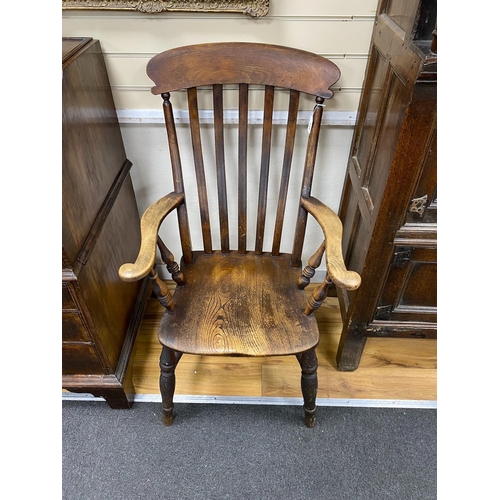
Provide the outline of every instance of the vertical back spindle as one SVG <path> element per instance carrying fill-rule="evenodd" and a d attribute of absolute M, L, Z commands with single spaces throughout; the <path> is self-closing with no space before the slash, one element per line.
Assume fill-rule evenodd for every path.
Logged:
<path fill-rule="evenodd" d="M 170 93 L 162 93 L 163 103 L 163 108 L 170 154 L 174 187 L 175 193 L 184 193 L 184 188 L 181 163 L 176 131 L 172 107 L 170 100 Z M 186 205 L 187 204 L 183 203 L 177 209 L 179 229 L 181 238 L 181 246 L 183 254 L 184 263 L 189 264 L 193 262 L 191 240 Z"/>
<path fill-rule="evenodd" d="M 193 87 L 187 90 L 191 133 L 196 177 L 197 183 L 200 212 L 204 250 L 205 253 L 212 253 L 212 244 L 207 191 L 201 141 L 197 95 L 197 89 Z"/>
<path fill-rule="evenodd" d="M 267 207 L 268 184 L 271 146 L 272 123 L 274 99 L 274 87 L 266 85 L 265 89 L 264 104 L 263 127 L 261 162 L 257 219 L 255 254 L 261 254 L 263 249 L 265 222 Z"/>
<path fill-rule="evenodd" d="M 300 92 L 294 90 L 290 90 L 289 104 L 287 126 L 282 172 L 280 188 L 277 209 L 272 251 L 273 256 L 279 256 L 286 203 L 291 167 L 292 158 L 295 138 Z"/>
<path fill-rule="evenodd" d="M 223 88 L 221 84 L 215 84 L 213 87 L 214 126 L 216 168 L 218 191 L 221 246 L 222 253 L 229 253 L 229 232 L 228 217 L 227 194 L 225 165 L 224 144 L 223 106 Z"/>
<path fill-rule="evenodd" d="M 238 253 L 246 253 L 247 229 L 247 149 L 248 127 L 248 84 L 239 84 L 239 121 L 238 144 Z"/>
<path fill-rule="evenodd" d="M 304 172 L 301 193 L 301 197 L 309 197 L 311 192 L 312 182 L 316 157 L 321 121 L 323 110 L 323 105 L 324 99 L 320 97 L 316 97 L 316 105 L 313 112 L 311 128 L 309 134 L 304 167 Z M 299 211 L 297 221 L 291 261 L 291 267 L 300 267 L 301 257 L 303 246 L 307 220 L 307 211 L 299 205 Z"/>

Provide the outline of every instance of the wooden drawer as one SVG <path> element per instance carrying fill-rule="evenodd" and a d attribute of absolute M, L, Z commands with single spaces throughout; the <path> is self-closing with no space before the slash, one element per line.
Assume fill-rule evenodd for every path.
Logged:
<path fill-rule="evenodd" d="M 62 341 L 85 342 L 90 342 L 91 338 L 79 313 L 77 312 L 72 312 L 64 311 L 62 314 Z"/>
<path fill-rule="evenodd" d="M 62 375 L 96 375 L 105 373 L 96 351 L 92 344 L 76 343 L 63 343 L 62 348 Z"/>
<path fill-rule="evenodd" d="M 407 322 L 426 322 L 435 323 L 437 315 L 437 251 L 435 247 L 404 247 L 400 246 L 395 248 L 395 257 L 383 290 L 375 318 L 377 320 L 383 320 Z"/>
<path fill-rule="evenodd" d="M 67 283 L 63 282 L 62 283 L 62 309 L 65 310 L 73 310 L 77 311 L 79 309 L 78 308 L 71 295 L 70 291 L 69 291 Z"/>

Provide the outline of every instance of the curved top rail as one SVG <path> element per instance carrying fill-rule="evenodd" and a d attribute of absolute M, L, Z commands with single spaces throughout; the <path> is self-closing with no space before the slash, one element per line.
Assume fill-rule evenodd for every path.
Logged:
<path fill-rule="evenodd" d="M 223 42 L 219 43 L 200 44 L 180 47 L 165 51 L 153 57 L 147 65 L 147 73 L 156 85 L 150 90 L 155 95 L 182 89 L 206 85 L 240 83 L 267 85 L 292 89 L 328 99 L 334 95 L 330 88 L 340 77 L 340 70 L 334 63 L 323 57 L 307 51 L 277 45 L 243 42 Z"/>

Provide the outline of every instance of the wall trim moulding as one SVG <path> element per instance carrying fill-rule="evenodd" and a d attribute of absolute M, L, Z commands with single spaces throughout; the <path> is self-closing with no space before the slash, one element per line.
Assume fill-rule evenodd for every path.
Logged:
<path fill-rule="evenodd" d="M 126 58 L 141 59 L 150 59 L 157 55 L 159 52 L 111 52 L 112 51 L 103 53 L 104 57 L 110 59 Z M 370 54 L 366 53 L 325 53 L 317 52 L 316 54 L 330 60 L 358 59 L 362 59 L 367 60 Z M 148 89 L 150 88 L 148 85 Z"/>
<path fill-rule="evenodd" d="M 148 14 L 167 12 L 202 12 L 206 13 L 213 12 L 241 13 L 246 14 L 252 17 L 262 17 L 267 15 L 269 11 L 269 0 L 62 0 L 62 10 L 112 10 L 135 11 Z"/>
<path fill-rule="evenodd" d="M 117 109 L 117 116 L 120 124 L 164 124 L 164 116 L 162 110 L 142 109 Z M 354 126 L 356 121 L 357 111 L 324 111 L 321 125 L 328 126 Z M 176 123 L 183 124 L 189 123 L 189 114 L 187 109 L 176 109 L 174 112 L 174 119 Z M 214 120 L 213 110 L 199 110 L 199 115 L 200 123 L 205 124 L 212 124 Z M 224 110 L 224 122 L 228 124 L 238 124 L 238 110 Z M 248 118 L 249 124 L 256 125 L 263 123 L 263 111 L 249 111 Z M 287 111 L 273 111 L 273 123 L 279 125 L 287 125 Z M 308 125 L 312 111 L 299 111 L 297 122 L 298 125 Z"/>

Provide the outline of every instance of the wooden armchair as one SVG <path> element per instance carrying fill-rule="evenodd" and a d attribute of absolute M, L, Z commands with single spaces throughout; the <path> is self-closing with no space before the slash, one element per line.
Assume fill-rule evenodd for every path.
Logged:
<path fill-rule="evenodd" d="M 280 46 L 250 43 L 213 43 L 176 48 L 159 54 L 150 60 L 146 71 L 155 84 L 151 92 L 162 96 L 173 178 L 174 191 L 157 201 L 144 212 L 141 223 L 142 242 L 136 263 L 123 265 L 118 272 L 122 280 L 135 281 L 149 275 L 156 295 L 166 310 L 159 327 L 159 340 L 162 346 L 160 383 L 164 424 L 171 425 L 173 418 L 174 372 L 182 354 L 253 356 L 296 355 L 302 369 L 301 386 L 304 399 L 305 422 L 309 428 L 315 425 L 317 382 L 317 361 L 315 349 L 319 341 L 318 324 L 312 312 L 320 306 L 331 282 L 351 291 L 360 285 L 360 275 L 345 268 L 341 250 L 342 225 L 336 214 L 324 204 L 310 196 L 324 99 L 334 96 L 330 88 L 341 76 L 335 64 L 315 54 Z M 280 253 L 280 246 L 292 158 L 301 91 L 316 97 L 305 154 L 303 178 L 292 253 Z M 199 203 L 203 248 L 197 251 L 192 249 L 179 147 L 171 101 L 171 92 L 187 90 L 190 129 Z M 256 222 L 255 249 L 247 250 L 247 213 L 252 207 L 247 205 L 247 182 L 249 88 L 252 84 L 264 89 L 264 104 L 261 159 Z M 263 250 L 272 141 L 271 137 L 275 88 L 289 92 L 289 106 L 279 195 L 271 252 Z M 198 101 L 198 87 L 213 91 L 215 166 L 217 184 L 220 245 L 215 249 L 213 245 L 205 171 L 207 160 L 203 157 Z M 227 166 L 237 170 L 237 193 L 227 188 L 226 177 L 223 102 L 223 90 L 228 86 L 238 91 L 238 164 Z M 160 225 L 167 215 L 177 210 L 182 256 L 180 268 L 158 234 Z M 301 273 L 301 258 L 308 214 L 316 218 L 324 233 L 324 240 Z M 156 245 L 177 286 L 173 298 L 155 270 Z M 228 206 L 228 196 L 237 194 L 237 249 L 230 249 Z M 327 276 L 307 300 L 304 290 L 325 254 Z"/>

